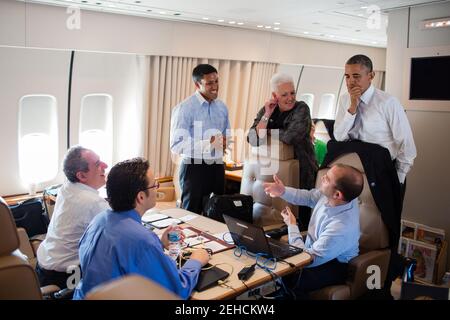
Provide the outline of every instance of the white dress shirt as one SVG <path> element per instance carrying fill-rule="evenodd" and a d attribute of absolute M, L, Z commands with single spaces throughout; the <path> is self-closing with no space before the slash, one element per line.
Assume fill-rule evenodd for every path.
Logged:
<path fill-rule="evenodd" d="M 308 206 L 313 208 L 308 228 L 308 232 L 305 243 L 303 240 L 297 225 L 288 225 L 289 241 L 290 244 L 301 248 L 306 252 L 312 255 L 314 262 L 306 267 L 315 267 L 328 262 L 336 258 L 340 263 L 347 263 L 359 253 L 360 226 L 359 221 L 359 207 L 357 198 L 345 204 L 333 207 L 328 205 L 328 199 L 317 189 L 307 190 L 303 190 L 286 187 L 286 190 L 282 198 L 291 204 Z"/>
<path fill-rule="evenodd" d="M 399 101 L 394 97 L 378 89 L 371 85 L 361 96 L 357 111 L 354 115 L 348 112 L 350 105 L 350 95 L 347 93 L 340 98 L 339 107 L 334 126 L 334 135 L 337 141 L 344 141 L 350 139 L 349 132 L 354 125 L 356 116 L 358 112 L 361 122 L 358 130 L 353 129 L 352 133 L 356 135 L 355 139 L 370 143 L 378 144 L 388 149 L 392 159 L 396 159 L 397 172 L 400 183 L 404 183 L 406 175 L 410 169 L 417 154 L 411 129 L 405 112 Z"/>
<path fill-rule="evenodd" d="M 37 252 L 37 257 L 39 266 L 47 270 L 51 270 L 61 272 L 66 272 L 67 268 L 72 265 L 78 266 L 79 262 L 78 251 L 79 241 L 84 232 L 94 216 L 103 211 L 110 208 L 107 202 L 99 196 L 98 191 L 82 183 L 73 183 L 66 181 L 58 192 L 54 210 L 45 239 L 40 245 Z"/>

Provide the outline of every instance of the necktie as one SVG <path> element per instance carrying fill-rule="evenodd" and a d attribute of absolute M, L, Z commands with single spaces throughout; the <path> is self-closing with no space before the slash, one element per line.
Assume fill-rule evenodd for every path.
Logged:
<path fill-rule="evenodd" d="M 362 110 L 361 109 L 364 103 L 362 102 L 364 101 L 360 101 L 357 107 L 357 109 L 354 123 L 352 127 L 348 133 L 348 137 L 349 136 L 351 140 L 355 140 L 359 139 L 359 134 L 363 126 L 361 115 Z"/>

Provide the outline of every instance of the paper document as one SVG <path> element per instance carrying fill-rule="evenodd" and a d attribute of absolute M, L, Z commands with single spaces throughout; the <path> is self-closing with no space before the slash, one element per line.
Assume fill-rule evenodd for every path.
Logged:
<path fill-rule="evenodd" d="M 164 214 L 157 213 L 153 213 L 149 212 L 143 215 L 141 220 L 144 222 L 153 222 L 159 220 L 165 219 L 169 217 L 168 216 Z"/>
<path fill-rule="evenodd" d="M 199 244 L 208 242 L 211 240 L 199 235 L 198 237 L 193 237 L 184 239 L 184 243 L 188 246 L 195 246 Z"/>
<path fill-rule="evenodd" d="M 198 217 L 198 216 L 193 214 L 189 214 L 187 215 L 186 215 L 182 217 L 178 218 L 182 221 L 185 222 L 187 222 L 194 219 Z"/>
<path fill-rule="evenodd" d="M 234 242 L 231 235 L 229 231 L 228 231 L 220 233 L 214 234 L 213 235 L 213 236 L 230 244 L 234 244 Z"/>
<path fill-rule="evenodd" d="M 199 248 L 207 248 L 211 249 L 213 253 L 223 250 L 228 248 L 219 243 L 215 241 L 211 241 L 206 243 L 205 242 L 202 246 L 201 244 L 196 247 Z"/>
<path fill-rule="evenodd" d="M 152 222 L 152 225 L 158 228 L 165 228 L 173 224 L 174 223 L 178 224 L 182 222 L 181 220 L 172 218 L 168 218 L 170 219 L 159 220 L 154 222 Z"/>
<path fill-rule="evenodd" d="M 196 236 L 199 234 L 190 229 L 185 228 L 185 229 L 182 230 L 186 238 L 193 237 L 191 236 Z"/>

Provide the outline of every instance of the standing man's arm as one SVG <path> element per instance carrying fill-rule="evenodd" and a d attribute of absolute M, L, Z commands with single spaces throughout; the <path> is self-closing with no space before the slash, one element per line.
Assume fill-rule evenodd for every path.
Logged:
<path fill-rule="evenodd" d="M 229 146 L 231 142 L 232 138 L 232 136 L 230 130 L 230 125 L 228 109 L 225 105 L 226 115 L 226 122 L 225 129 L 221 131 L 224 138 L 223 145 L 223 152 L 225 155 L 225 151 Z"/>
<path fill-rule="evenodd" d="M 181 104 L 174 108 L 171 119 L 170 142 L 170 148 L 173 153 L 180 155 L 185 155 L 192 158 L 196 155 L 200 156 L 204 154 L 211 154 L 211 145 L 212 141 L 209 139 L 203 140 L 199 139 L 195 139 L 195 137 L 191 137 L 190 128 L 195 125 L 191 114 L 185 110 L 190 106 Z"/>
<path fill-rule="evenodd" d="M 406 176 L 413 164 L 413 162 L 417 154 L 412 132 L 406 113 L 400 103 L 396 98 L 392 97 L 387 108 L 393 112 L 389 113 L 390 118 L 389 121 L 392 132 L 392 136 L 396 144 L 400 148 L 396 158 L 396 165 L 397 173 L 400 183 L 404 184 Z"/>
<path fill-rule="evenodd" d="M 349 139 L 348 133 L 353 126 L 356 116 L 357 111 L 357 107 L 352 104 L 354 104 L 353 99 L 346 95 L 341 97 L 339 104 L 338 109 L 334 125 L 334 131 L 333 131 L 336 141 L 344 141 Z"/>

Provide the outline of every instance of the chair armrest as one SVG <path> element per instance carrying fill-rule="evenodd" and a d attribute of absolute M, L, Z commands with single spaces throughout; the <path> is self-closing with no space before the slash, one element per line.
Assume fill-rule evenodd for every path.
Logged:
<path fill-rule="evenodd" d="M 309 294 L 309 298 L 313 300 L 346 300 L 350 299 L 350 288 L 346 285 L 335 285 L 316 290 L 314 291 Z"/>
<path fill-rule="evenodd" d="M 390 256 L 390 249 L 382 249 L 380 250 L 375 250 L 364 253 L 352 259 L 349 263 L 349 273 L 347 281 L 347 284 L 350 288 L 352 298 L 356 298 L 361 296 L 368 290 L 367 283 L 368 277 L 374 274 L 374 270 L 369 269 L 370 266 L 379 267 L 379 280 L 380 288 L 382 287 L 386 278 Z"/>
<path fill-rule="evenodd" d="M 19 237 L 19 250 L 29 258 L 27 259 L 31 259 L 35 257 L 35 254 L 31 244 L 30 243 L 28 236 L 25 229 L 23 228 L 17 228 L 17 233 Z"/>

